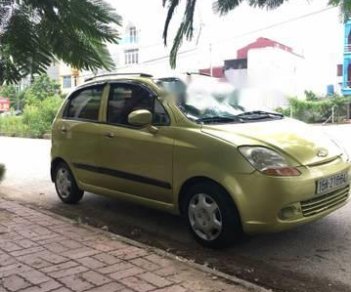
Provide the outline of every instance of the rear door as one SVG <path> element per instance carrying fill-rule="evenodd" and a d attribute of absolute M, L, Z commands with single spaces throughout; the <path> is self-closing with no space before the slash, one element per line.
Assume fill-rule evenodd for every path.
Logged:
<path fill-rule="evenodd" d="M 89 165 L 97 167 L 98 161 L 98 144 L 101 130 L 100 128 L 102 96 L 109 91 L 103 84 L 98 84 L 81 89 L 75 92 L 70 96 L 63 113 L 62 118 L 55 123 L 54 132 L 53 147 L 60 150 L 54 152 L 60 153 L 60 155 L 70 166 L 79 182 L 93 185 L 97 183 L 95 175 L 88 171 L 83 166 Z"/>

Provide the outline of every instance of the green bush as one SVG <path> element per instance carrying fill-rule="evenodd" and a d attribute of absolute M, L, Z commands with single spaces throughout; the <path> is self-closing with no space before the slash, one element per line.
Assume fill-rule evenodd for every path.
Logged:
<path fill-rule="evenodd" d="M 57 96 L 52 96 L 40 101 L 39 101 L 32 105 L 28 105 L 24 108 L 23 117 L 23 122 L 28 128 L 28 133 L 33 137 L 42 137 L 46 133 L 50 131 L 51 125 L 60 106 L 62 102 L 61 97 Z"/>
<path fill-rule="evenodd" d="M 26 105 L 23 112 L 23 115 L 19 116 L 15 116 L 11 115 L 3 117 L 0 117 L 0 134 L 12 136 L 41 137 L 46 133 L 51 131 L 51 125 L 60 106 L 62 102 L 61 96 L 52 96 L 47 98 L 42 101 L 38 101 L 33 104 Z"/>
<path fill-rule="evenodd" d="M 3 180 L 5 172 L 5 166 L 2 164 L 0 164 L 0 182 Z"/>
<path fill-rule="evenodd" d="M 305 122 L 312 123 L 324 122 L 330 118 L 332 114 L 332 110 L 334 107 L 334 117 L 336 122 L 340 122 L 347 118 L 347 106 L 351 101 L 350 97 L 337 96 L 321 98 L 310 97 L 306 100 L 302 100 L 295 97 L 289 99 L 289 107 L 285 109 L 279 108 L 277 111 L 287 116 L 291 116 L 295 118 Z"/>
<path fill-rule="evenodd" d="M 0 87 L 0 92 L 10 97 L 13 105 L 14 105 L 14 101 L 22 108 L 23 106 L 23 116 L 15 116 L 13 112 L 6 116 L 0 117 L 0 135 L 20 136 L 41 137 L 51 129 L 51 125 L 58 110 L 62 102 L 62 98 L 60 95 L 60 85 L 56 82 L 52 80 L 45 74 L 35 77 L 34 83 L 31 86 L 20 92 L 17 91 L 17 87 L 13 85 L 7 85 Z"/>
<path fill-rule="evenodd" d="M 0 132 L 2 135 L 19 136 L 27 136 L 28 134 L 28 126 L 23 123 L 23 117 L 21 116 L 7 116 L 5 117 L 0 117 Z"/>

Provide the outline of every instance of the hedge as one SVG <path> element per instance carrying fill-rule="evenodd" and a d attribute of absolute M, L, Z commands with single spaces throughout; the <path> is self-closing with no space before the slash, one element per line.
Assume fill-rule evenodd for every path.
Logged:
<path fill-rule="evenodd" d="M 310 100 L 301 100 L 295 97 L 289 99 L 289 107 L 284 109 L 278 107 L 277 111 L 282 113 L 287 116 L 290 116 L 305 122 L 312 123 L 319 123 L 327 121 L 331 117 L 332 113 L 332 109 L 334 108 L 334 114 L 335 122 L 341 122 L 350 117 L 347 117 L 348 112 L 347 109 L 351 102 L 351 97 L 336 96 L 332 96 L 334 97 L 329 97 Z"/>

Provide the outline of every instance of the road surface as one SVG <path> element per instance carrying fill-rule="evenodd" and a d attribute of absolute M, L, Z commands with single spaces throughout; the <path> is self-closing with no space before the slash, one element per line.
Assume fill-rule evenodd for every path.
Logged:
<path fill-rule="evenodd" d="M 64 205 L 57 197 L 49 176 L 50 164 L 50 141 L 42 140 L 0 137 L 0 162 L 6 164 L 7 170 L 6 178 L 0 187 L 0 193 L 5 197 L 16 200 L 75 219 L 80 222 L 87 223 L 167 250 L 198 262 L 237 276 L 257 283 L 277 291 L 351 291 L 351 203 L 336 212 L 317 222 L 286 232 L 252 237 L 246 239 L 238 245 L 230 249 L 215 251 L 200 247 L 189 234 L 182 219 L 178 217 L 139 206 L 132 205 L 112 198 L 106 198 L 87 193 L 81 203 L 75 206 Z M 351 153 L 351 124 L 340 126 L 326 126 L 322 128 L 337 140 Z"/>

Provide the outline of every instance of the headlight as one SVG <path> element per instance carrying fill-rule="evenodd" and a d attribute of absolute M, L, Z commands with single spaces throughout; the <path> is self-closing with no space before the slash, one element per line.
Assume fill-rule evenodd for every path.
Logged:
<path fill-rule="evenodd" d="M 245 146 L 239 148 L 240 153 L 248 160 L 251 165 L 259 171 L 263 173 L 268 175 L 279 176 L 298 176 L 301 174 L 297 168 L 289 166 L 285 158 L 278 153 L 273 150 L 264 147 L 258 146 Z"/>

